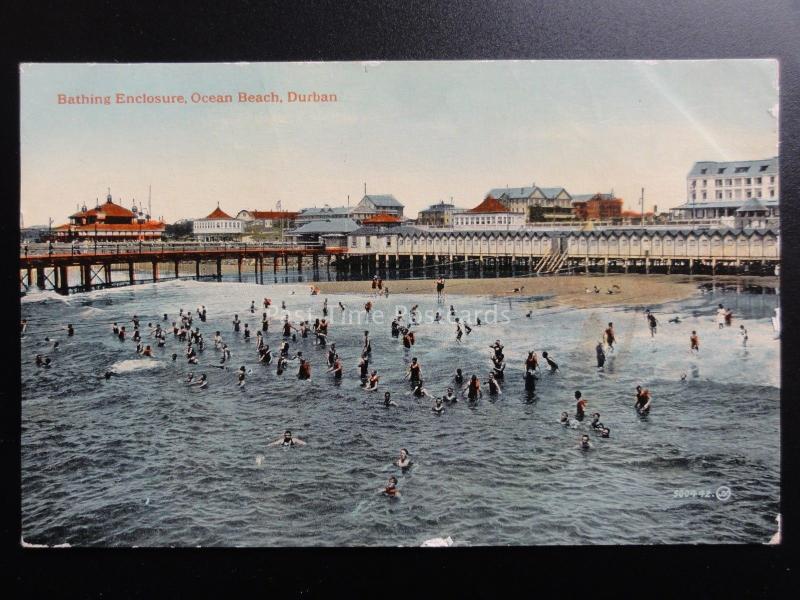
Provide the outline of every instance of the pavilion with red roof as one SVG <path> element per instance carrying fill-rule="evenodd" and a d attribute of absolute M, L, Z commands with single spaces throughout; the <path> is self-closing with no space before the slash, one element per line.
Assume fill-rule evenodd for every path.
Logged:
<path fill-rule="evenodd" d="M 69 216 L 71 222 L 57 227 L 53 230 L 55 241 L 94 241 L 103 242 L 160 240 L 165 228 L 165 222 L 152 220 L 150 216 L 138 210 L 134 203 L 131 210 L 113 202 L 109 191 L 105 203 L 89 210 L 85 205 L 77 212 Z"/>
<path fill-rule="evenodd" d="M 522 227 L 525 222 L 524 214 L 512 211 L 499 200 L 490 194 L 478 205 L 462 213 L 453 214 L 453 227 L 463 229 L 516 229 Z"/>
<path fill-rule="evenodd" d="M 216 208 L 207 216 L 203 218 L 193 220 L 192 225 L 192 231 L 195 238 L 200 241 L 213 241 L 232 240 L 239 239 L 242 235 L 244 231 L 244 221 L 233 218 L 222 210 L 218 203 Z"/>

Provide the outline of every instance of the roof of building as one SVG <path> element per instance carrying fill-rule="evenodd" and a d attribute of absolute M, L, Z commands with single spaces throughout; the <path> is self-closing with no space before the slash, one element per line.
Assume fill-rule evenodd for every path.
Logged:
<path fill-rule="evenodd" d="M 492 188 L 486 195 L 498 199 L 505 195 L 508 199 L 524 199 L 530 197 L 536 188 L 535 186 L 526 186 L 513 188 L 512 187 L 500 188 Z"/>
<path fill-rule="evenodd" d="M 257 219 L 294 219 L 300 213 L 289 211 L 263 211 L 253 210 L 248 212 L 252 218 Z"/>
<path fill-rule="evenodd" d="M 113 203 L 109 197 L 106 202 L 94 208 L 84 211 L 80 211 L 69 216 L 70 218 L 74 218 L 94 216 L 101 218 L 105 216 L 134 218 L 136 215 L 130 210 L 120 205 Z"/>
<path fill-rule="evenodd" d="M 726 162 L 704 161 L 696 162 L 689 173 L 687 177 L 699 177 L 705 175 L 710 177 L 721 176 L 727 177 L 734 176 L 750 176 L 773 175 L 778 174 L 778 156 L 761 160 L 735 161 Z M 719 172 L 720 168 L 724 171 Z"/>
<path fill-rule="evenodd" d="M 349 233 L 359 228 L 359 226 L 354 220 L 347 218 L 342 218 L 338 219 L 331 219 L 310 221 L 286 234 L 289 235 L 304 235 L 330 233 Z"/>
<path fill-rule="evenodd" d="M 149 220 L 142 223 L 110 224 L 103 223 L 82 225 L 71 225 L 67 224 L 54 228 L 56 231 L 64 231 L 68 230 L 75 231 L 96 231 L 100 232 L 109 231 L 128 231 L 151 230 L 163 230 L 167 224 L 162 222 Z"/>
<path fill-rule="evenodd" d="M 351 214 L 352 208 L 350 207 L 331 207 L 326 205 L 322 207 L 313 207 L 301 209 L 297 216 L 308 217 L 319 216 L 323 218 L 332 214 L 347 215 Z"/>
<path fill-rule="evenodd" d="M 538 187 L 539 191 L 541 191 L 545 198 L 549 199 L 553 199 L 561 193 L 567 191 L 562 187 L 552 187 L 544 188 Z M 567 192 L 568 196 L 570 194 Z"/>
<path fill-rule="evenodd" d="M 698 202 L 687 202 L 681 205 L 671 208 L 670 210 L 696 209 L 717 208 L 739 208 L 744 204 L 745 200 L 727 200 L 711 202 L 706 201 Z M 761 198 L 758 199 L 762 206 L 769 207 L 777 207 L 779 204 L 779 198 Z"/>
<path fill-rule="evenodd" d="M 756 198 L 749 198 L 739 209 L 738 207 L 737 212 L 751 212 L 755 211 L 760 212 L 767 212 L 768 209 Z"/>
<path fill-rule="evenodd" d="M 233 220 L 233 218 L 226 213 L 220 209 L 219 205 L 217 205 L 216 209 L 209 214 L 205 219 L 222 219 Z"/>
<path fill-rule="evenodd" d="M 596 193 L 592 194 L 576 194 L 571 196 L 573 202 L 585 202 L 596 198 L 602 200 L 617 200 L 612 194 L 608 193 Z"/>
<path fill-rule="evenodd" d="M 382 213 L 378 213 L 363 220 L 362 224 L 368 225 L 375 224 L 379 224 L 400 223 L 401 219 L 398 217 L 390 214 Z"/>
<path fill-rule="evenodd" d="M 510 213 L 509 209 L 504 206 L 500 201 L 489 195 L 477 206 L 467 211 L 469 213 Z"/>
<path fill-rule="evenodd" d="M 369 194 L 364 196 L 361 200 L 368 199 L 377 207 L 386 208 L 403 208 L 403 206 L 392 194 L 379 194 L 377 195 Z"/>

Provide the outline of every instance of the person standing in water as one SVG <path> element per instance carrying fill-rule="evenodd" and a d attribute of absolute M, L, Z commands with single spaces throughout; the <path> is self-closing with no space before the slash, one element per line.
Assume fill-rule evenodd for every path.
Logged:
<path fill-rule="evenodd" d="M 615 335 L 613 327 L 613 323 L 609 322 L 607 327 L 604 332 L 605 341 L 610 351 L 614 350 L 613 346 L 615 341 Z"/>
<path fill-rule="evenodd" d="M 395 402 L 391 400 L 391 393 L 387 390 L 384 395 L 384 401 L 383 405 L 387 408 L 393 406 L 397 407 L 398 406 Z"/>
<path fill-rule="evenodd" d="M 559 368 L 557 364 L 550 358 L 548 353 L 549 352 L 545 351 L 541 354 L 546 361 L 550 369 L 551 373 L 555 373 Z"/>
<path fill-rule="evenodd" d="M 408 369 L 408 374 L 409 380 L 413 383 L 419 383 L 421 378 L 421 367 L 416 357 L 413 357 L 410 365 Z"/>
<path fill-rule="evenodd" d="M 575 391 L 574 395 L 576 402 L 576 411 L 575 418 L 579 421 L 583 421 L 585 414 L 585 409 L 587 405 L 587 401 L 582 397 L 582 393 L 579 391 Z"/>
<path fill-rule="evenodd" d="M 234 314 L 234 319 L 232 322 L 234 329 L 234 333 L 239 333 L 241 321 L 239 319 L 238 314 Z"/>
<path fill-rule="evenodd" d="M 717 310 L 716 316 L 716 320 L 719 329 L 723 329 L 725 325 L 725 318 L 726 312 L 722 304 L 720 303 Z"/>
<path fill-rule="evenodd" d="M 657 331 L 657 321 L 653 314 L 648 310 L 647 315 L 648 324 L 651 336 L 653 338 Z"/>
<path fill-rule="evenodd" d="M 696 332 L 693 329 L 690 339 L 690 351 L 699 353 L 699 338 Z"/>
<path fill-rule="evenodd" d="M 391 476 L 388 483 L 386 487 L 380 490 L 379 493 L 388 497 L 392 498 L 400 496 L 400 493 L 396 486 L 398 481 L 395 476 Z"/>
<path fill-rule="evenodd" d="M 444 282 L 444 278 L 441 276 L 437 278 L 436 283 L 437 301 L 442 301 L 443 299 Z"/>
<path fill-rule="evenodd" d="M 474 402 L 480 397 L 482 397 L 482 392 L 480 388 L 480 382 L 475 374 L 473 374 L 468 384 L 467 388 L 467 392 L 468 400 Z"/>
<path fill-rule="evenodd" d="M 747 329 L 743 326 L 745 325 L 740 325 L 739 332 L 740 337 L 741 335 L 742 341 L 742 345 L 743 347 L 747 347 L 748 335 Z"/>
<path fill-rule="evenodd" d="M 636 389 L 636 401 L 634 405 L 637 411 L 641 415 L 645 415 L 649 413 L 651 402 L 651 396 L 649 390 L 637 384 Z"/>

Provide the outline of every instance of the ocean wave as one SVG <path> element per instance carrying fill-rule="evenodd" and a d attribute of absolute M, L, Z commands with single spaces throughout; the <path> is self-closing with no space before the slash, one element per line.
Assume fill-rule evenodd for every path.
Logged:
<path fill-rule="evenodd" d="M 114 363 L 109 370 L 115 373 L 127 373 L 136 371 L 163 368 L 164 365 L 161 361 L 144 359 L 127 359 Z"/>

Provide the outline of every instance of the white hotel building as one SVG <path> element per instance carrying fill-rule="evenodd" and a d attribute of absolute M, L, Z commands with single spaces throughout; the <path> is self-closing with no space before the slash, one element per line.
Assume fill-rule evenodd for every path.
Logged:
<path fill-rule="evenodd" d="M 217 208 L 205 218 L 197 219 L 192 222 L 192 233 L 196 240 L 201 241 L 212 241 L 235 240 L 239 239 L 243 233 L 244 229 L 244 221 L 235 219 L 220 209 L 218 204 Z"/>
<path fill-rule="evenodd" d="M 733 225 L 736 219 L 746 213 L 749 218 L 755 215 L 765 218 L 779 217 L 779 201 L 780 193 L 778 156 L 769 159 L 759 160 L 724 162 L 696 162 L 687 177 L 687 202 L 673 209 L 676 218 L 709 219 L 718 219 Z"/>

